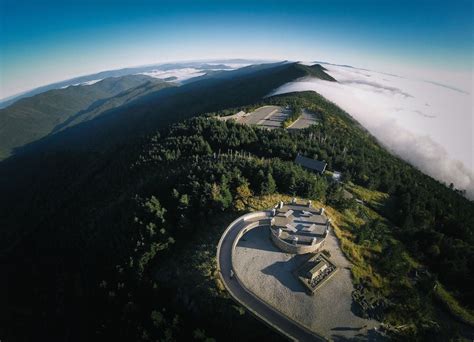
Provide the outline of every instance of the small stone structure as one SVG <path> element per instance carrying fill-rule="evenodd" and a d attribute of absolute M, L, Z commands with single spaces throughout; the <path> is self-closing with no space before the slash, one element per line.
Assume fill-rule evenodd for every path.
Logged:
<path fill-rule="evenodd" d="M 285 204 L 281 201 L 272 211 L 271 225 L 270 232 L 271 238 L 277 247 L 286 252 L 296 254 L 314 253 L 320 250 L 323 245 L 330 228 L 330 221 L 324 214 L 324 208 L 317 210 L 313 208 L 310 201 L 306 203 L 298 203 L 296 199 L 293 199 L 292 203 Z"/>
<path fill-rule="evenodd" d="M 337 271 L 337 267 L 327 258 L 323 254 L 319 253 L 312 257 L 299 268 L 294 271 L 294 275 L 301 281 L 309 293 L 312 294 L 324 283 Z"/>
<path fill-rule="evenodd" d="M 332 180 L 336 182 L 340 182 L 342 177 L 342 173 L 338 171 L 333 171 L 332 178 Z"/>

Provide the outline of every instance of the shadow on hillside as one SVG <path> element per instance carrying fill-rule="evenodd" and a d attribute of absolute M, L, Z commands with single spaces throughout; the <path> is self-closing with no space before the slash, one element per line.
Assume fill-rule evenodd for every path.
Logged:
<path fill-rule="evenodd" d="M 99 115 L 70 126 L 66 126 L 69 122 L 56 126 L 50 134 L 33 142 L 14 148 L 12 158 L 41 150 L 41 152 L 52 152 L 68 150 L 77 150 L 82 151 L 100 146 L 107 147 L 123 141 L 124 137 L 132 138 L 138 136 L 137 132 L 144 134 L 149 133 L 151 127 L 160 128 L 159 122 L 167 123 L 174 121 L 176 117 L 181 117 L 182 112 L 177 113 L 169 110 L 168 101 L 172 102 L 178 91 L 177 86 L 158 90 L 123 104 L 118 107 L 106 110 Z M 157 102 L 162 101 L 159 105 L 142 106 L 144 99 Z M 101 99 L 88 108 L 85 114 L 103 104 Z M 85 112 L 79 112 L 70 118 L 76 119 Z M 169 113 L 177 116 L 167 115 Z"/>
<path fill-rule="evenodd" d="M 110 108 L 108 110 L 110 110 L 118 108 L 123 105 L 125 105 L 128 101 L 132 101 L 138 98 L 144 94 L 147 90 L 151 90 L 154 84 L 151 82 L 146 82 L 138 86 L 131 88 L 120 93 L 114 96 L 98 100 L 93 103 L 87 108 L 80 111 L 72 115 L 67 119 L 63 122 L 59 124 L 54 127 L 50 134 L 54 134 L 63 129 L 67 127 L 72 123 L 78 119 L 84 116 L 87 120 L 94 119 L 94 116 L 87 118 L 87 114 L 93 114 L 94 110 L 95 110 L 108 103 L 115 100 L 119 100 L 131 94 L 136 93 L 136 96 L 124 100 L 124 102 Z M 108 111 L 106 109 L 102 114 Z M 158 89 L 158 91 L 162 89 Z M 101 114 L 100 112 L 97 114 Z"/>

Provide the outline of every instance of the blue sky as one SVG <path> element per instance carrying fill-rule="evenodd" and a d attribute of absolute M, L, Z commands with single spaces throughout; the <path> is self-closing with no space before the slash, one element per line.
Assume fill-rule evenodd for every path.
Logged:
<path fill-rule="evenodd" d="M 431 1 L 392 1 L 388 0 L 368 1 L 345 0 L 281 1 L 154 1 L 89 0 L 47 1 L 0 0 L 0 98 L 56 81 L 108 69 L 178 60 L 224 58 L 251 58 L 305 60 L 321 60 L 352 65 L 390 72 L 417 72 L 422 77 L 450 79 L 456 81 L 456 77 L 472 77 L 473 19 L 473 6 L 471 0 Z"/>

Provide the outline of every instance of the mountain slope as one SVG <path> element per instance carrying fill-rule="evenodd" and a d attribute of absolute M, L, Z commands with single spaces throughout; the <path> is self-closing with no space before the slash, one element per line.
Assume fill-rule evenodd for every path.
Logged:
<path fill-rule="evenodd" d="M 108 111 L 126 104 L 150 93 L 159 91 L 162 89 L 173 86 L 173 83 L 167 83 L 151 79 L 153 80 L 148 80 L 144 83 L 136 87 L 124 91 L 115 96 L 99 101 L 97 104 L 75 114 L 53 129 L 52 133 L 55 133 L 59 131 L 78 124 L 85 121 L 91 120 Z"/>
<path fill-rule="evenodd" d="M 326 69 L 319 64 L 316 64 L 309 66 L 298 64 L 297 67 L 305 71 L 308 75 L 312 77 L 321 79 L 323 80 L 335 82 L 337 80 L 325 72 L 328 70 Z"/>
<path fill-rule="evenodd" d="M 135 96 L 143 95 L 148 91 L 154 91 L 169 85 L 162 81 L 143 75 L 133 75 L 116 78 L 108 78 L 91 85 L 72 86 L 62 89 L 52 90 L 27 98 L 22 99 L 10 106 L 0 110 L 0 160 L 10 155 L 13 149 L 43 137 L 53 131 L 56 126 L 62 125 L 76 115 L 76 121 L 78 117 L 89 118 L 99 115 L 101 111 L 109 109 L 122 104 Z M 130 92 L 132 88 L 147 85 L 134 92 Z M 129 92 L 116 99 L 112 98 L 129 90 Z M 84 113 L 95 113 L 88 116 Z"/>

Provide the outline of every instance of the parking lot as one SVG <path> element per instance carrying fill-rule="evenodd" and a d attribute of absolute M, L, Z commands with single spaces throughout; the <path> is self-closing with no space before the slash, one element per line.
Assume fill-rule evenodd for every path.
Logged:
<path fill-rule="evenodd" d="M 292 125 L 287 128 L 291 130 L 302 129 L 303 129 L 318 123 L 318 118 L 316 114 L 309 111 L 305 109 L 303 109 L 302 114 Z"/>

